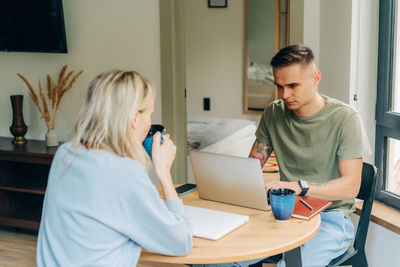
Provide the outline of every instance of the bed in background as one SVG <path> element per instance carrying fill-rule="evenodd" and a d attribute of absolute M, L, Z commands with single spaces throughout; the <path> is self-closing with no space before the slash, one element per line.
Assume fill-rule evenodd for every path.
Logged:
<path fill-rule="evenodd" d="M 188 118 L 187 125 L 188 150 L 194 149 L 198 149 L 205 152 L 225 154 L 243 157 L 247 157 L 250 151 L 251 147 L 255 140 L 255 132 L 257 128 L 256 122 L 250 120 L 229 118 L 204 117 Z M 194 183 L 194 178 L 190 161 L 188 158 L 188 182 Z"/>

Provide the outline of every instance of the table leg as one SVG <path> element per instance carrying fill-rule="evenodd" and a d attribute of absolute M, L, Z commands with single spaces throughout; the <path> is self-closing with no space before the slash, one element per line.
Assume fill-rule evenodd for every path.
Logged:
<path fill-rule="evenodd" d="M 286 266 L 295 267 L 302 267 L 301 252 L 300 247 L 298 247 L 294 249 L 285 253 L 285 260 Z"/>

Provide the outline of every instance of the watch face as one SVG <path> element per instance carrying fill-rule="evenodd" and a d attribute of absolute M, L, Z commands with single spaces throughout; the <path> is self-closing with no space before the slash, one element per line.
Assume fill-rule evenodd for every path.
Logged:
<path fill-rule="evenodd" d="M 306 181 L 302 180 L 300 180 L 301 187 L 304 188 L 308 188 L 308 183 Z"/>

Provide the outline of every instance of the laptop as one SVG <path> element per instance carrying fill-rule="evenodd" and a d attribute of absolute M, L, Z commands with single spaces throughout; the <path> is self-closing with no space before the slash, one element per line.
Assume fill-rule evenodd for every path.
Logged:
<path fill-rule="evenodd" d="M 267 197 L 265 191 L 264 182 L 259 160 L 252 158 L 247 158 L 221 154 L 218 154 L 192 150 L 189 154 L 194 176 L 198 189 L 199 197 L 202 199 L 226 203 L 262 210 L 271 210 L 267 202 Z"/>

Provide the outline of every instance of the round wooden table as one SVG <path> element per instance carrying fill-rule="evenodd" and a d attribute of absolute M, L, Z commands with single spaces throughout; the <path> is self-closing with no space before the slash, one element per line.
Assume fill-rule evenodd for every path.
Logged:
<path fill-rule="evenodd" d="M 199 199 L 197 190 L 181 198 L 185 205 L 194 206 L 235 213 L 249 216 L 249 222 L 231 232 L 220 239 L 215 241 L 193 237 L 193 249 L 191 253 L 185 256 L 167 256 L 153 253 L 143 250 L 140 259 L 142 261 L 187 264 L 206 264 L 232 262 L 242 261 L 267 257 L 289 251 L 295 249 L 309 240 L 318 232 L 320 224 L 320 215 L 316 216 L 309 221 L 297 219 L 291 219 L 287 222 L 283 223 L 276 222 L 271 211 L 264 211 L 252 209 L 221 203 Z"/>

